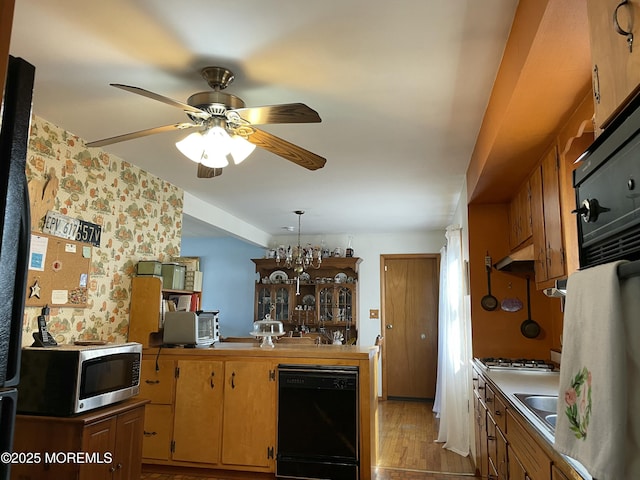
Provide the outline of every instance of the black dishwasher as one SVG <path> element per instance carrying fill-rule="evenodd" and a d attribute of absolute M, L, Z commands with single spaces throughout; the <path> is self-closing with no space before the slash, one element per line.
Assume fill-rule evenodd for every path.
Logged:
<path fill-rule="evenodd" d="M 359 390 L 358 367 L 341 366 L 293 365 L 280 364 L 278 368 L 278 438 L 276 462 L 276 473 L 278 478 L 310 479 L 355 480 L 359 479 Z"/>

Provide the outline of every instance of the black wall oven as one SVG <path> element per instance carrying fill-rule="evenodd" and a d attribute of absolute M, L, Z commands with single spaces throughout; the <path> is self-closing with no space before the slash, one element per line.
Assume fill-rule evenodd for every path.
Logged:
<path fill-rule="evenodd" d="M 622 259 L 635 260 L 640 259 L 640 98 L 633 101 L 622 113 L 595 141 L 581 157 L 581 162 L 574 172 L 574 183 L 578 217 L 578 228 L 580 267 L 585 268 Z"/>
<path fill-rule="evenodd" d="M 359 387 L 358 368 L 345 366 L 279 365 L 278 376 L 278 437 L 276 463 L 277 467 L 276 473 L 279 478 L 347 480 L 357 480 L 359 476 Z"/>

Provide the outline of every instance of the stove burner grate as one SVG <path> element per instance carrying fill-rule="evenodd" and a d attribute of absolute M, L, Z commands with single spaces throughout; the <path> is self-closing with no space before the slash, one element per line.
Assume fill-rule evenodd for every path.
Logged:
<path fill-rule="evenodd" d="M 478 360 L 489 369 L 522 369 L 540 371 L 554 371 L 554 365 L 549 363 L 544 360 L 536 359 L 530 359 L 522 358 L 514 359 L 499 357 L 485 357 Z"/>

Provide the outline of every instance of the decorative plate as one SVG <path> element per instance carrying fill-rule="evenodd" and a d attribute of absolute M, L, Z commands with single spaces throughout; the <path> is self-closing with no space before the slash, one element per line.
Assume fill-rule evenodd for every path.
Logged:
<path fill-rule="evenodd" d="M 310 275 L 308 272 L 304 272 L 299 275 L 300 282 L 310 282 Z"/>
<path fill-rule="evenodd" d="M 315 304 L 315 296 L 311 294 L 307 294 L 309 295 L 305 295 L 302 300 L 303 305 L 312 306 L 316 305 Z"/>
<path fill-rule="evenodd" d="M 282 283 L 287 280 L 288 280 L 288 276 L 285 271 L 277 270 L 279 271 L 275 271 L 270 274 L 269 279 L 272 283 Z"/>
<path fill-rule="evenodd" d="M 346 273 L 342 272 L 339 272 L 334 278 L 335 282 L 338 283 L 346 283 L 348 277 L 347 277 Z"/>

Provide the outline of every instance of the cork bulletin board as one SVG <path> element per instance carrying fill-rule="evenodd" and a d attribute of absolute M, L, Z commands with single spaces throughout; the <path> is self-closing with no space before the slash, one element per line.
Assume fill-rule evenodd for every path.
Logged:
<path fill-rule="evenodd" d="M 26 306 L 50 306 L 83 308 L 87 306 L 87 293 L 92 249 L 91 245 L 38 232 L 32 232 L 27 281 Z"/>

